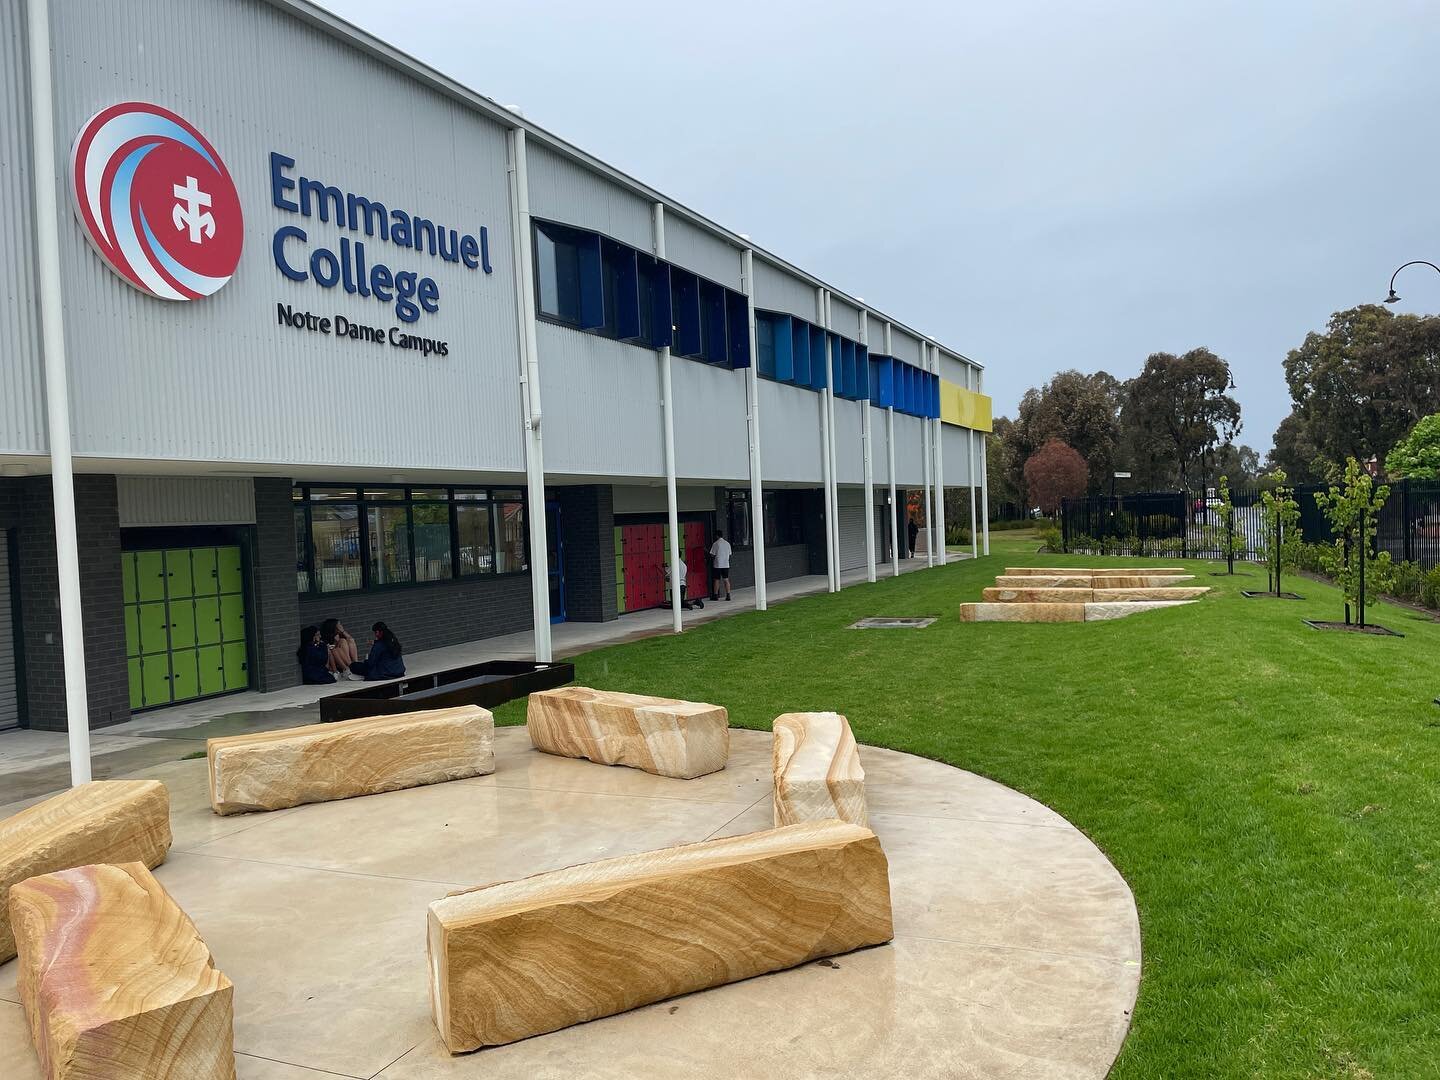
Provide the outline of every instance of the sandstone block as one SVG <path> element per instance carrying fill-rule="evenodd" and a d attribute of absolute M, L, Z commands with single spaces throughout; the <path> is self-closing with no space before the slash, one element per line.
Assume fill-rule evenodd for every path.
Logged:
<path fill-rule="evenodd" d="M 991 603 L 1065 603 L 1088 602 L 1094 599 L 1094 590 L 1087 588 L 1057 587 L 988 587 L 983 590 L 982 597 L 983 601 Z"/>
<path fill-rule="evenodd" d="M 583 758 L 602 764 L 628 766 L 658 775 L 688 779 L 723 769 L 729 757 L 728 711 L 722 706 L 573 686 L 532 693 L 527 702 L 527 724 L 532 743 L 539 750 L 556 755 Z"/>
<path fill-rule="evenodd" d="M 692 992 L 890 940 L 893 936 L 887 861 L 876 836 L 864 827 L 831 820 L 621 857 L 454 894 L 429 905 L 428 946 L 432 1015 L 451 1053 L 506 1043 Z"/>
<path fill-rule="evenodd" d="M 1006 622 L 1041 623 L 1084 622 L 1087 605 L 1084 601 L 1064 603 L 964 603 L 960 605 L 960 619 L 966 622 Z"/>
<path fill-rule="evenodd" d="M 1175 601 L 1092 602 L 1084 605 L 1085 612 L 1084 621 L 1089 622 L 1106 621 L 1125 617 L 1144 612 L 1187 605 L 1196 602 L 1191 600 Z"/>
<path fill-rule="evenodd" d="M 151 868 L 163 862 L 172 842 L 168 792 L 161 782 L 153 780 L 91 781 L 33 805 L 0 822 L 0 964 L 16 955 L 15 938 L 3 904 L 9 888 L 24 879 L 97 862 L 141 862 Z"/>
<path fill-rule="evenodd" d="M 1189 600 L 1198 599 L 1210 591 L 1209 587 L 1194 587 L 1174 586 L 1172 587 L 1120 588 L 1098 587 L 1093 590 L 1091 599 L 1096 602 L 1116 602 L 1154 600 Z"/>
<path fill-rule="evenodd" d="M 1181 567 L 1111 567 L 1107 568 L 1096 568 L 1091 572 L 1095 577 L 1134 576 L 1172 576 L 1183 575 L 1190 576 L 1185 568 Z"/>
<path fill-rule="evenodd" d="M 211 806 L 218 815 L 273 810 L 304 804 L 359 796 L 488 774 L 494 772 L 493 715 L 477 705 L 392 715 L 207 740 Z"/>
<path fill-rule="evenodd" d="M 1194 575 L 1112 575 L 1104 578 L 1102 583 L 1100 579 L 1093 579 L 1095 583 L 1094 587 L 1115 588 L 1140 588 L 1173 587 L 1194 579 Z"/>
<path fill-rule="evenodd" d="M 1145 576 L 1170 576 L 1187 574 L 1186 568 L 1180 567 L 1117 567 L 1095 568 L 1078 567 L 1058 568 L 1030 567 L 1007 567 L 1003 573 L 1007 576 L 1076 576 L 1080 577 Z"/>
<path fill-rule="evenodd" d="M 846 717 L 834 712 L 784 713 L 773 722 L 774 825 L 778 827 L 803 822 L 836 818 L 862 826 L 868 823 L 863 769 L 860 764 L 857 746 Z"/>
<path fill-rule="evenodd" d="M 217 968 L 193 924 L 142 863 L 132 863 L 88 865 L 28 879 L 10 888 L 9 909 L 19 943 L 18 991 L 46 1080 L 234 1080 L 232 984 Z"/>
<path fill-rule="evenodd" d="M 996 587 L 1005 588 L 1067 588 L 1088 590 L 1092 588 L 1094 580 L 1091 576 L 1015 575 L 999 575 L 995 580 Z"/>

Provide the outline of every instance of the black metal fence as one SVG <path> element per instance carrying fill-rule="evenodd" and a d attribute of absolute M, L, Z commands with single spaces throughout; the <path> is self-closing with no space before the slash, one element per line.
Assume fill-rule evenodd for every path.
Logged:
<path fill-rule="evenodd" d="M 1066 552 L 1206 559 L 1224 559 L 1232 543 L 1236 559 L 1258 559 L 1263 546 L 1264 522 L 1260 487 L 1231 489 L 1233 512 L 1227 520 L 1214 488 L 1204 492 L 1175 491 L 1088 497 L 1063 501 L 1061 513 L 1062 535 Z M 1380 512 L 1376 541 L 1378 549 L 1390 552 L 1392 559 L 1415 562 L 1427 570 L 1440 564 L 1440 481 L 1402 480 L 1389 484 L 1390 493 Z M 1314 495 L 1328 489 L 1323 485 L 1297 485 L 1294 494 L 1300 510 L 1300 530 L 1306 543 L 1333 543 L 1335 536 Z"/>

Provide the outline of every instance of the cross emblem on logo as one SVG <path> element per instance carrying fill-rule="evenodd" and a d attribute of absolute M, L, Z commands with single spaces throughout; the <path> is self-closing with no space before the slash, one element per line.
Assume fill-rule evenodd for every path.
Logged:
<path fill-rule="evenodd" d="M 211 205 L 211 195 L 201 190 L 195 177 L 187 175 L 185 185 L 173 185 L 173 194 L 178 201 L 173 209 L 172 220 L 177 231 L 188 230 L 188 238 L 191 243 L 198 244 L 202 243 L 202 232 L 205 238 L 213 238 L 215 230 L 214 218 L 205 208 Z"/>

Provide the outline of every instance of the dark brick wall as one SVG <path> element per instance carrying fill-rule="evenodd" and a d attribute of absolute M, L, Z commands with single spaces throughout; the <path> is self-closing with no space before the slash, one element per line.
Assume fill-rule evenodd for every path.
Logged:
<path fill-rule="evenodd" d="M 295 556 L 296 544 L 291 482 L 286 478 L 258 478 L 254 480 L 256 518 L 252 562 L 250 605 L 254 620 L 253 648 L 255 663 L 254 689 L 268 692 L 295 685 L 301 681 L 295 657 L 299 629 L 302 625 L 296 581 Z"/>
<path fill-rule="evenodd" d="M 118 500 L 114 475 L 79 475 L 74 478 L 89 720 L 91 728 L 121 723 L 130 718 L 124 626 Z M 18 542 L 20 597 L 28 723 L 32 728 L 63 731 L 67 727 L 58 579 L 51 478 L 47 476 L 18 480 L 19 500 Z"/>
<path fill-rule="evenodd" d="M 401 639 L 407 651 L 417 651 L 530 629 L 533 625 L 529 575 L 519 574 L 494 577 L 481 577 L 375 591 L 299 598 L 298 618 L 285 640 L 289 647 L 292 667 L 300 627 L 321 622 L 328 617 L 337 617 L 355 637 L 363 656 L 371 641 L 370 626 L 377 621 L 385 621 Z"/>
<path fill-rule="evenodd" d="M 810 549 L 806 544 L 766 547 L 766 576 L 769 583 L 807 575 L 810 571 Z M 731 578 L 733 587 L 737 588 L 753 586 L 754 579 L 753 550 L 733 551 Z"/>
<path fill-rule="evenodd" d="M 828 565 L 825 514 L 825 502 L 823 490 L 808 490 L 803 493 L 802 503 L 803 511 L 803 533 L 805 544 L 808 550 L 808 573 L 819 575 L 826 574 Z M 767 563 L 767 578 L 769 574 L 769 568 Z"/>
<path fill-rule="evenodd" d="M 618 617 L 616 570 L 614 554 L 614 535 L 613 490 L 610 486 L 587 485 L 554 488 L 550 493 L 559 505 L 564 545 L 564 566 L 567 621 L 612 621 Z"/>

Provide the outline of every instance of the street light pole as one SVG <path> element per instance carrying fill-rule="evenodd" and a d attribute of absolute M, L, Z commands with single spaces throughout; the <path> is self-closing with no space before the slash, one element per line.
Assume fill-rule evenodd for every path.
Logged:
<path fill-rule="evenodd" d="M 1412 265 L 1425 265 L 1440 274 L 1440 266 L 1425 260 L 1412 260 L 1399 266 L 1391 276 L 1388 295 L 1383 302 L 1387 304 L 1395 304 L 1402 298 L 1397 295 L 1394 287 L 1396 279 L 1400 271 Z"/>

